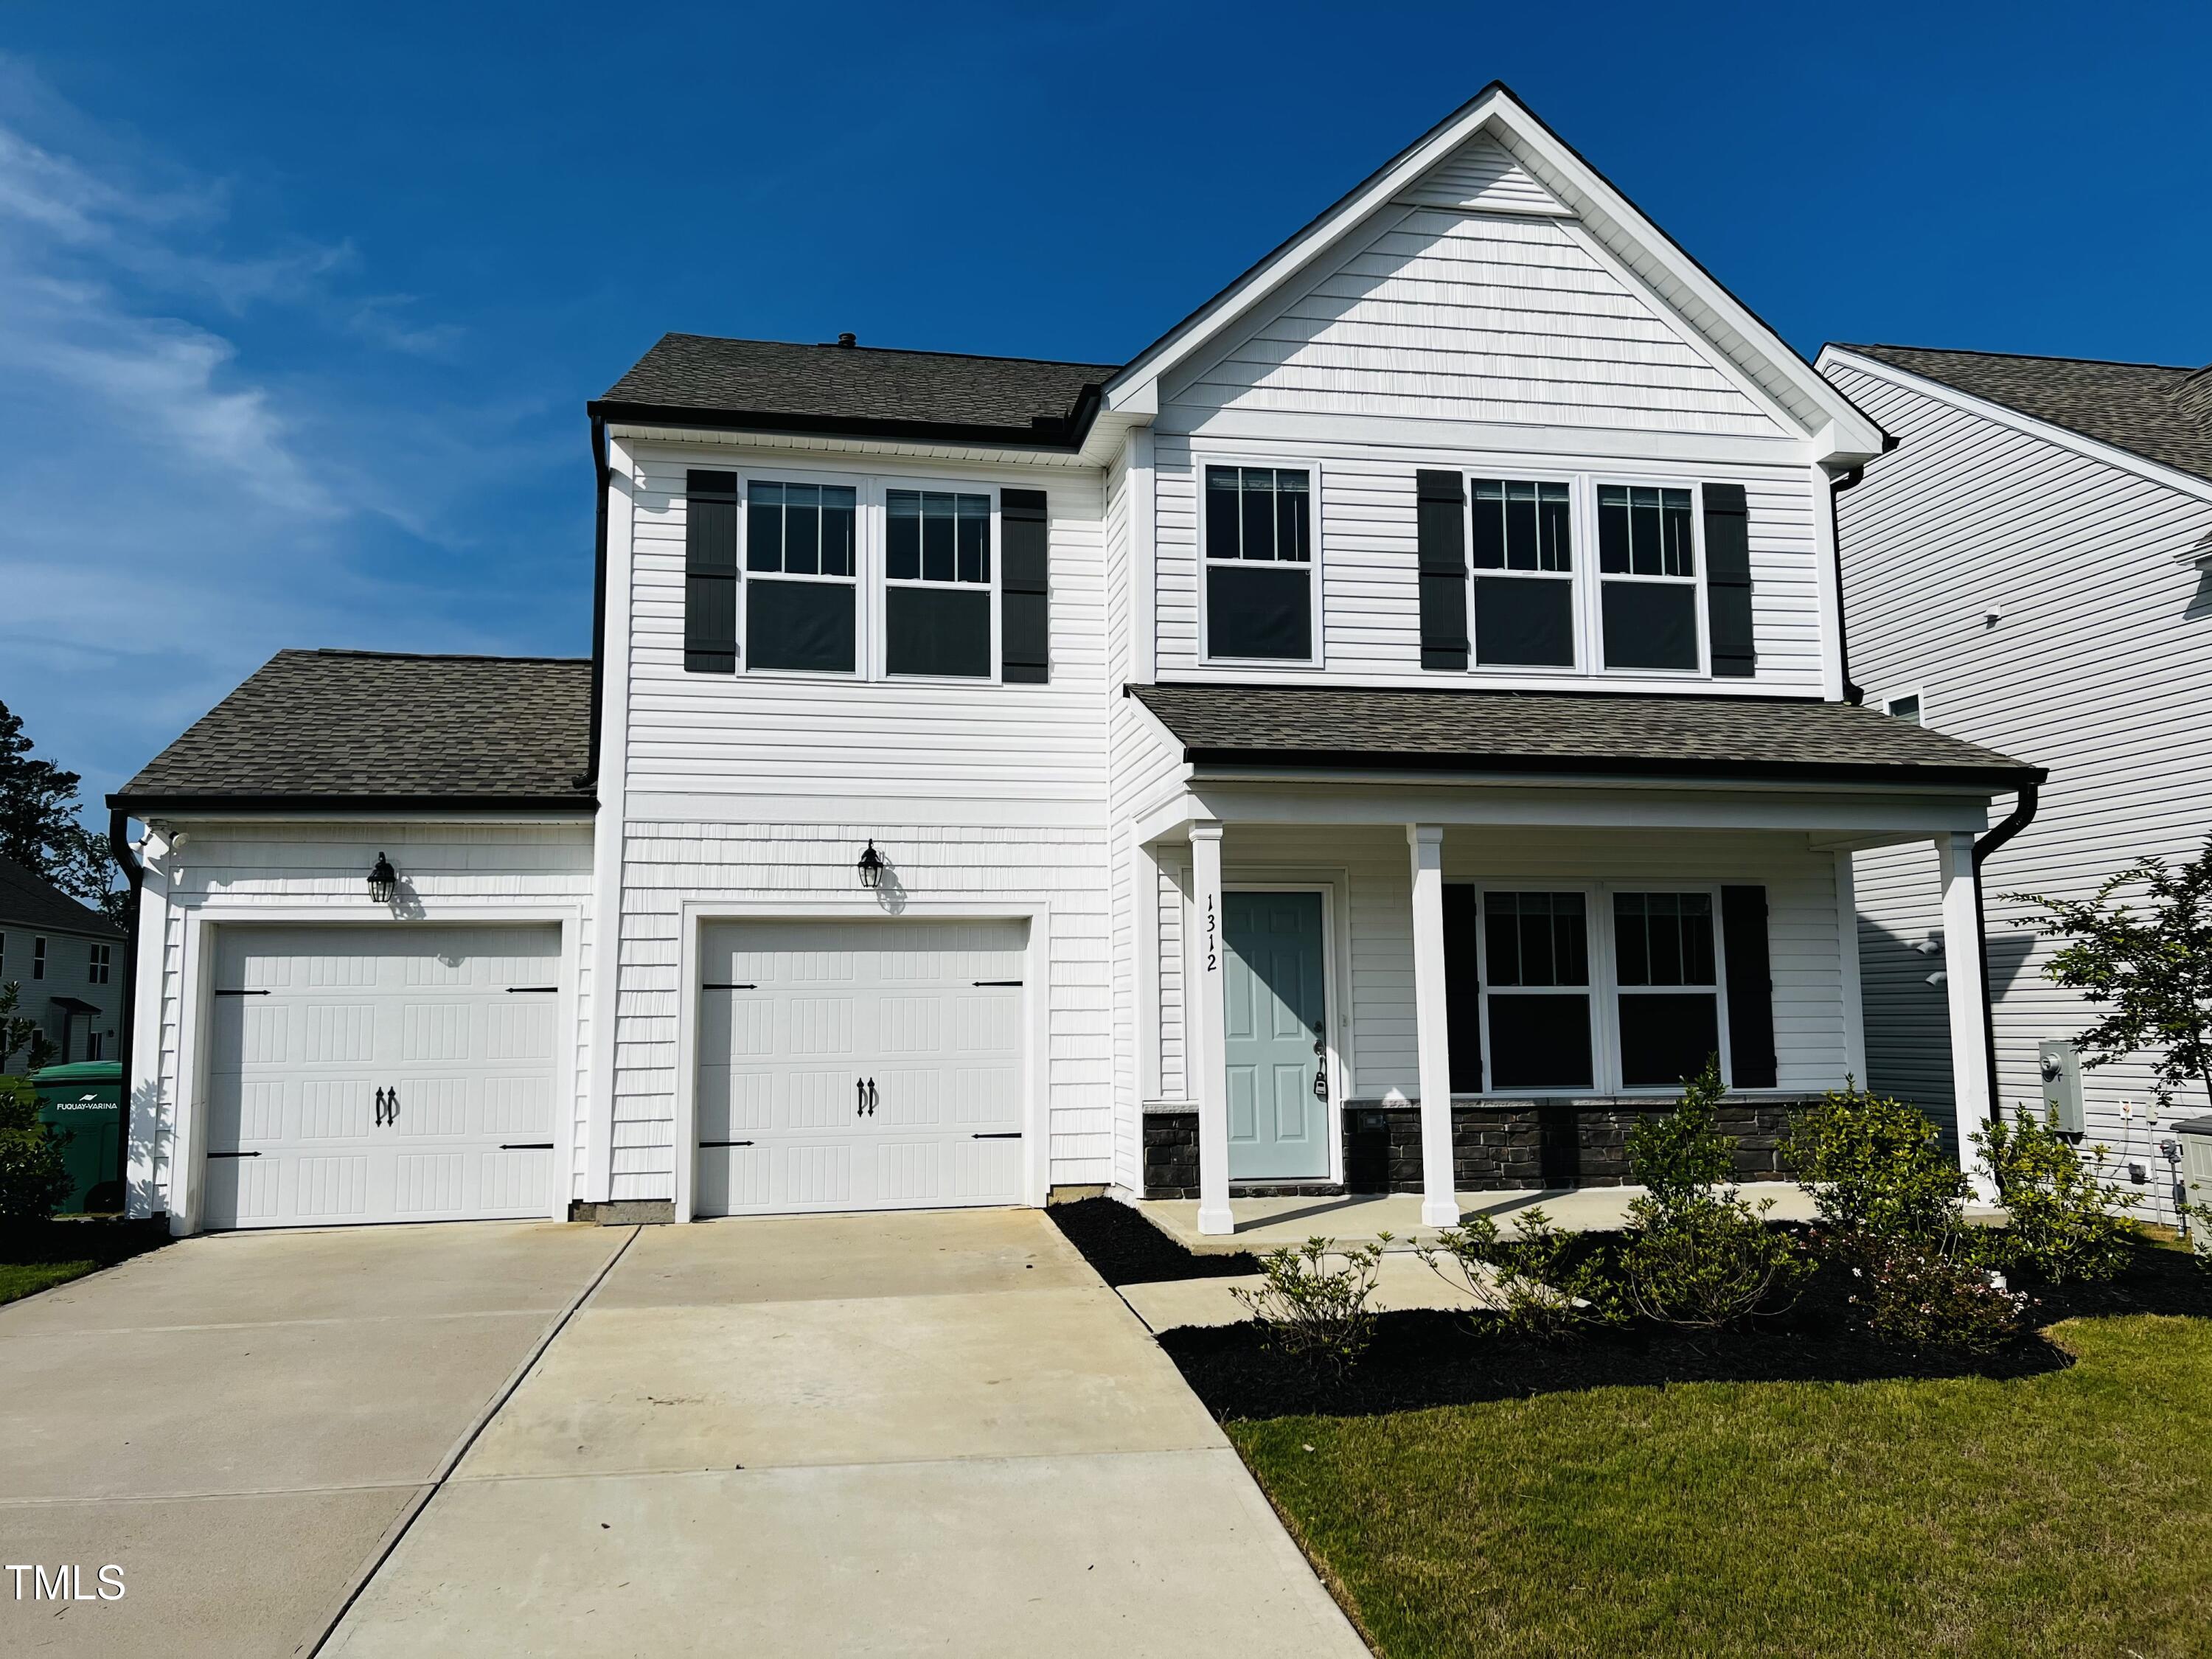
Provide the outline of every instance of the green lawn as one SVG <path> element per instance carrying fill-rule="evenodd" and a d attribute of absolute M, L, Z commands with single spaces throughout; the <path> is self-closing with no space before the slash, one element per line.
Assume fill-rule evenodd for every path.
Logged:
<path fill-rule="evenodd" d="M 2069 1321 L 2050 1333 L 2078 1359 L 2073 1368 L 2024 1380 L 1723 1384 L 1605 1389 L 1363 1419 L 1299 1418 L 1229 1425 L 1228 1432 L 1385 1659 L 1482 1655 L 2142 1655 L 2146 1658 L 2212 1651 L 2212 1321 L 2145 1316 Z"/>
<path fill-rule="evenodd" d="M 83 1276 L 168 1242 L 161 1224 L 105 1218 L 64 1219 L 0 1229 L 0 1305 Z"/>

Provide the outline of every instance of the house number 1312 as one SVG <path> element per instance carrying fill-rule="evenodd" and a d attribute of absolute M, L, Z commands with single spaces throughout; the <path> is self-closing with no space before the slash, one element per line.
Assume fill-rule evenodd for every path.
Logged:
<path fill-rule="evenodd" d="M 1217 921 L 1214 896 L 1209 893 L 1206 917 L 1206 969 L 1208 973 L 1218 971 L 1217 939 Z"/>

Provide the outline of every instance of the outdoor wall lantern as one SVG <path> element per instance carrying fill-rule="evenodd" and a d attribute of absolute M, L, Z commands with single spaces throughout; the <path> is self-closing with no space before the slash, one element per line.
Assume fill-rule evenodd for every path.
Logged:
<path fill-rule="evenodd" d="M 872 890 L 879 888 L 886 865 L 881 854 L 877 852 L 871 839 L 857 862 L 856 867 L 862 889 Z"/>
<path fill-rule="evenodd" d="M 374 902 L 389 905 L 394 898 L 398 889 L 398 874 L 386 855 L 381 852 L 367 876 L 369 895 Z"/>

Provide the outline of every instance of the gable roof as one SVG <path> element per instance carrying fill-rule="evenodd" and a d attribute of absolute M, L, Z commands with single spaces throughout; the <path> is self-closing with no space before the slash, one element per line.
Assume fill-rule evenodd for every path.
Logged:
<path fill-rule="evenodd" d="M 1097 390 L 1118 371 L 1115 365 L 905 350 L 842 344 L 817 345 L 669 333 L 654 344 L 588 411 L 608 419 L 729 428 L 868 433 L 1007 444 L 1074 447 L 1097 408 Z"/>
<path fill-rule="evenodd" d="M 2182 396 L 2185 386 L 2212 371 L 2183 367 L 1930 348 L 1837 343 L 1832 349 L 1881 362 L 2205 480 L 2212 481 L 2212 413 L 2198 398 Z"/>
<path fill-rule="evenodd" d="M 64 893 L 27 866 L 0 854 L 0 932 L 19 927 L 120 939 L 124 932 L 101 913 Z"/>
<path fill-rule="evenodd" d="M 1714 345 L 1824 451 L 1821 459 L 1846 463 L 1869 459 L 1883 448 L 1884 436 L 1878 426 L 1527 106 L 1502 81 L 1492 82 L 1139 354 L 1104 389 L 1107 408 L 1143 414 L 1157 410 L 1161 377 L 1241 324 L 1260 305 L 1339 246 L 1374 214 L 1479 134 L 1495 142 L 1616 258 Z"/>
<path fill-rule="evenodd" d="M 1196 764 L 1260 764 L 1278 767 L 1380 767 L 1516 773 L 1598 773 L 1734 779 L 1751 776 L 1896 785 L 1963 784 L 2001 791 L 2043 779 L 2043 769 L 1897 718 L 1851 704 L 1752 697 L 1614 693 L 1555 693 L 1174 684 L 1127 688 L 1184 744 L 1183 760 Z"/>
<path fill-rule="evenodd" d="M 282 651 L 152 760 L 108 802 L 137 812 L 343 805 L 368 809 L 590 807 L 593 795 L 580 781 L 587 762 L 592 688 L 590 659 L 416 655 L 335 650 Z"/>

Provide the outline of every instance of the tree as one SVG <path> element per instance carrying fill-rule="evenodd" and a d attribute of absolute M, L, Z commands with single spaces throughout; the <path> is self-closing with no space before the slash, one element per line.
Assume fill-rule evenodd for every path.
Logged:
<path fill-rule="evenodd" d="M 2176 1089 L 2199 1085 L 2212 1103 L 2212 836 L 2195 858 L 2175 871 L 2158 858 L 2145 858 L 2106 881 L 2086 900 L 2057 899 L 2035 894 L 2008 894 L 2007 898 L 2035 905 L 2043 914 L 2033 925 L 2040 936 L 2067 941 L 2043 970 L 2051 982 L 2081 992 L 2105 1012 L 2075 1038 L 2086 1066 L 2105 1066 L 2138 1053 L 2155 1055 L 2156 1094 L 2161 1110 L 2170 1107 Z M 2115 896 L 2139 885 L 2148 907 L 2138 910 Z"/>
<path fill-rule="evenodd" d="M 18 1055 L 23 1056 L 22 1073 L 28 1074 L 52 1062 L 52 1044 L 37 1021 L 18 1014 L 19 982 L 0 983 L 0 1073 L 7 1072 L 9 1060 Z"/>
<path fill-rule="evenodd" d="M 115 865 L 105 837 L 86 828 L 79 818 L 81 777 L 48 760 L 31 758 L 33 743 L 23 732 L 21 719 L 0 702 L 0 854 L 27 867 L 61 890 L 99 909 L 119 922 L 124 920 L 127 894 L 114 886 Z"/>

